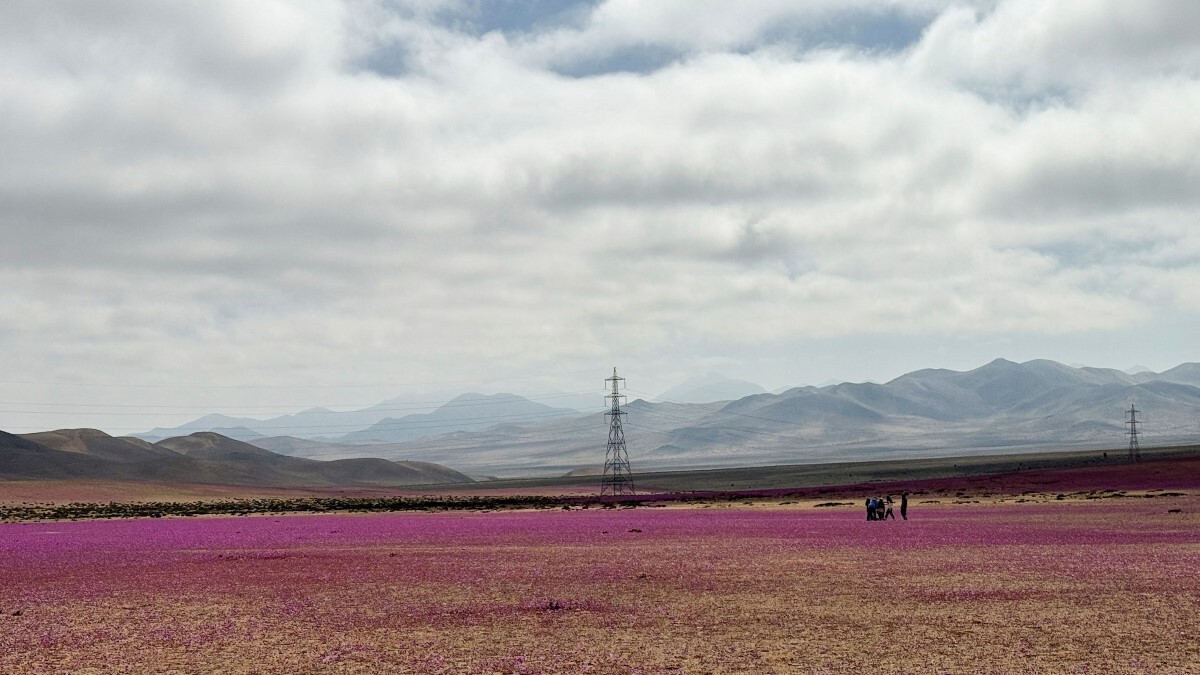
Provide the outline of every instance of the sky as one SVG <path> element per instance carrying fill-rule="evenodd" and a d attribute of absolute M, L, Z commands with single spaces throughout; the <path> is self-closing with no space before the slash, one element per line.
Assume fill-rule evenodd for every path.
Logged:
<path fill-rule="evenodd" d="M 264 417 L 314 406 L 349 409 L 392 398 L 437 402 L 462 391 L 509 392 L 543 398 L 594 391 L 601 407 L 604 381 L 616 366 L 636 399 L 709 371 L 775 388 L 829 381 L 884 381 L 920 367 L 971 369 L 998 358 L 1160 370 L 1200 358 L 1200 39 L 1200 4 L 1192 0 L 975 0 L 742 0 L 357 0 L 152 2 L 11 0 L 0 6 L 0 429 L 18 433 L 60 427 L 94 427 L 121 434 L 180 423 L 207 412 Z"/>

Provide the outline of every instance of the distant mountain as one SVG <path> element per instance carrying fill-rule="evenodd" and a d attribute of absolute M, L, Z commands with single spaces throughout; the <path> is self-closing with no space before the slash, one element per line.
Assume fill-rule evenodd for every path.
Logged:
<path fill-rule="evenodd" d="M 1200 374 L 1200 365 L 1185 364 L 1164 373 L 1130 375 L 1119 370 L 1068 366 L 1044 359 L 1020 363 L 999 359 L 966 372 L 937 369 L 915 371 L 885 383 L 843 383 L 821 387 L 796 387 L 778 394 L 760 393 L 730 401 L 699 404 L 681 402 L 659 403 L 636 400 L 626 406 L 625 433 L 634 470 L 741 466 L 959 454 L 1008 452 L 1039 448 L 1123 447 L 1125 411 L 1133 401 L 1143 412 L 1143 444 L 1160 444 L 1200 440 L 1200 388 L 1187 382 Z M 600 413 L 581 417 L 531 419 L 478 431 L 462 431 L 384 445 L 363 445 L 356 449 L 396 459 L 419 456 L 467 471 L 497 475 L 560 474 L 603 461 L 608 423 Z"/>
<path fill-rule="evenodd" d="M 358 446 L 350 446 L 332 442 L 303 439 L 290 436 L 272 436 L 252 439 L 245 441 L 259 447 L 280 454 L 296 457 L 319 459 L 325 459 L 336 458 L 348 452 L 352 452 Z"/>
<path fill-rule="evenodd" d="M 1141 373 L 1136 376 L 1139 382 L 1144 382 L 1158 380 L 1181 384 L 1186 384 L 1194 386 L 1200 386 L 1200 363 L 1185 363 L 1158 374 L 1150 373 Z"/>
<path fill-rule="evenodd" d="M 248 442 L 258 439 L 263 438 L 263 434 L 257 432 L 251 429 L 244 427 L 238 427 L 226 428 L 218 427 L 206 430 L 233 439 Z"/>
<path fill-rule="evenodd" d="M 284 456 L 212 432 L 201 432 L 152 444 L 135 438 L 115 438 L 91 428 L 45 432 L 20 436 L 0 432 L 0 477 L 7 479 L 92 479 L 257 486 L 398 486 L 439 483 L 473 483 L 469 477 L 446 467 L 426 462 L 395 462 L 379 458 L 370 458 L 321 461 Z"/>
<path fill-rule="evenodd" d="M 693 377 L 661 393 L 656 399 L 678 403 L 705 403 L 717 401 L 729 401 L 766 392 L 761 386 L 750 382 L 728 378 L 717 373 L 709 372 L 704 375 Z"/>
<path fill-rule="evenodd" d="M 215 431 L 219 429 L 242 429 L 251 430 L 252 426 L 263 424 L 264 421 L 251 418 L 235 417 L 219 414 L 209 414 L 180 426 L 171 428 L 157 427 L 147 432 L 134 434 L 131 436 L 153 443 L 168 438 L 203 431 Z"/>
<path fill-rule="evenodd" d="M 288 435 L 307 438 L 337 437 L 351 431 L 366 428 L 393 414 L 397 411 L 424 407 L 420 404 L 394 399 L 360 410 L 346 411 L 336 411 L 320 407 L 311 408 L 297 413 L 278 416 L 262 420 L 244 417 L 234 417 L 218 414 L 207 415 L 177 427 L 167 428 L 159 427 L 133 436 L 152 442 L 202 431 L 211 431 L 242 440 L 273 436 Z"/>
<path fill-rule="evenodd" d="M 1124 411 L 1135 401 L 1143 416 L 1143 445 L 1200 440 L 1200 363 L 1186 363 L 1161 373 L 1069 366 L 1043 359 L 1020 363 L 1000 359 L 965 372 L 940 369 L 917 370 L 885 383 L 849 383 L 796 387 L 768 394 L 755 385 L 717 376 L 694 381 L 688 386 L 706 386 L 713 400 L 699 404 L 675 387 L 662 394 L 670 402 L 630 401 L 625 430 L 634 471 L 685 468 L 720 467 L 1014 451 L 1039 448 L 1121 447 L 1125 442 Z M 263 437 L 230 430 L 258 448 L 297 458 L 340 460 L 374 457 L 398 461 L 432 461 L 471 474 L 504 476 L 563 473 L 603 462 L 608 424 L 601 410 L 588 414 L 548 406 L 510 394 L 465 394 L 431 411 L 390 417 L 386 413 L 368 428 L 314 438 L 265 430 L 266 421 L 246 429 Z M 224 430 L 242 426 L 238 418 L 206 418 Z M 754 393 L 736 397 L 735 386 Z"/>
<path fill-rule="evenodd" d="M 458 431 L 472 431 L 505 424 L 513 424 L 556 417 L 579 416 L 578 412 L 572 409 L 556 408 L 532 401 L 516 395 L 504 393 L 489 395 L 469 393 L 457 397 L 430 413 L 408 415 L 396 418 L 386 418 L 364 430 L 346 434 L 337 440 L 342 443 L 388 443 L 405 441 Z"/>
<path fill-rule="evenodd" d="M 500 476 L 560 474 L 585 466 L 603 462 L 608 425 L 603 412 L 587 415 L 555 415 L 498 425 L 479 431 L 460 431 L 395 443 L 352 446 L 341 446 L 343 451 L 351 450 L 396 460 L 421 458 L 457 467 L 470 467 L 468 474 Z M 639 399 L 624 406 L 630 417 L 626 432 L 630 438 L 643 439 L 647 425 L 681 425 L 700 420 L 721 407 L 722 403 L 700 404 L 652 404 Z M 335 456 L 333 446 L 320 449 L 324 456 Z M 689 457 L 683 457 L 681 462 L 672 462 L 676 466 L 685 466 Z M 642 470 L 652 466 L 643 462 Z"/>
<path fill-rule="evenodd" d="M 336 411 L 319 407 L 263 420 L 217 414 L 206 415 L 178 427 L 166 428 L 160 427 L 132 436 L 151 442 L 198 432 L 209 431 L 245 441 L 253 441 L 261 438 L 286 436 L 314 440 L 339 440 L 346 435 L 375 427 L 374 431 L 359 439 L 374 440 L 380 432 L 398 424 L 401 431 L 386 437 L 409 439 L 431 434 L 413 432 L 420 429 L 424 419 L 438 424 L 432 427 L 433 435 L 460 428 L 479 429 L 478 421 L 489 416 L 501 420 L 507 415 L 521 415 L 551 411 L 576 412 L 573 408 L 552 408 L 512 394 L 485 396 L 478 394 L 464 394 L 444 403 L 432 401 L 413 401 L 403 397 L 394 398 L 370 407 L 351 411 Z M 602 408 L 603 394 L 598 392 L 584 397 L 573 394 L 553 394 L 545 397 L 571 405 L 591 401 L 590 409 Z M 454 424 L 456 418 L 464 419 L 467 426 L 459 427 Z M 531 404 L 526 408 L 520 408 L 521 402 Z M 427 419 L 421 415 L 433 415 Z"/>

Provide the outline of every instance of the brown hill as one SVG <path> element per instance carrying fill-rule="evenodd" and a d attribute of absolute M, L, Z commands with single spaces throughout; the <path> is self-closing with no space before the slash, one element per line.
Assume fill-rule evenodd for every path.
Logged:
<path fill-rule="evenodd" d="M 218 485 L 319 487 L 326 486 L 405 486 L 438 483 L 473 483 L 468 476 L 443 466 L 417 462 L 397 462 L 381 459 L 336 460 L 327 462 L 283 456 L 215 433 L 203 432 L 150 444 L 134 439 L 112 437 L 96 430 L 72 429 L 17 436 L 0 431 L 0 479 L 94 479 Z"/>
<path fill-rule="evenodd" d="M 84 478 L 91 477 L 110 478 L 110 463 L 100 459 L 79 453 L 56 450 L 26 438 L 0 431 L 0 478 Z"/>
<path fill-rule="evenodd" d="M 475 481 L 464 474 L 444 466 L 426 462 L 404 461 L 398 462 L 377 458 L 360 458 L 327 461 L 309 460 L 301 460 L 314 463 L 313 469 L 332 484 L 339 485 L 403 485 L 471 483 Z"/>
<path fill-rule="evenodd" d="M 377 458 L 346 459 L 325 461 L 285 456 L 211 432 L 198 432 L 185 437 L 167 439 L 156 444 L 186 457 L 216 463 L 229 471 L 234 471 L 243 479 L 262 484 L 315 485 L 407 485 L 437 483 L 465 483 L 474 481 L 465 475 L 441 465 L 419 462 L 398 462 Z"/>
<path fill-rule="evenodd" d="M 224 459 L 274 458 L 283 456 L 225 436 L 214 432 L 197 432 L 187 436 L 164 439 L 155 444 L 156 447 L 166 449 L 178 454 L 194 458 L 211 460 Z"/>
<path fill-rule="evenodd" d="M 59 430 L 20 435 L 25 439 L 59 451 L 76 453 L 116 462 L 138 462 L 177 454 L 168 449 L 155 446 L 143 440 L 131 437 L 113 437 L 106 433 L 95 429 L 64 429 Z"/>

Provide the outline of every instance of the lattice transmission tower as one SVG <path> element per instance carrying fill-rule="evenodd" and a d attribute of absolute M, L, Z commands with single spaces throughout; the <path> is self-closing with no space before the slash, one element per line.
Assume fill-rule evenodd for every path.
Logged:
<path fill-rule="evenodd" d="M 1140 448 L 1138 440 L 1139 431 L 1138 430 L 1139 421 L 1136 416 L 1138 412 L 1134 404 L 1131 404 L 1131 408 L 1127 412 L 1130 418 L 1124 423 L 1130 428 L 1126 433 L 1129 437 L 1128 456 L 1129 462 L 1140 462 Z"/>
<path fill-rule="evenodd" d="M 634 494 L 634 488 L 623 429 L 623 417 L 627 414 L 621 410 L 621 400 L 626 396 L 618 391 L 624 378 L 618 376 L 615 366 L 612 377 L 606 379 L 606 390 L 611 391 L 606 396 L 610 406 L 605 414 L 609 422 L 608 442 L 601 486 L 601 496 L 610 495 Z M 611 390 L 607 385 L 611 382 Z"/>

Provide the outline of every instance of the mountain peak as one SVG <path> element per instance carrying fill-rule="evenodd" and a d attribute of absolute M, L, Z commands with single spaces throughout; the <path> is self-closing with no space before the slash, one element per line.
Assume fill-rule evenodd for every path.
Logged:
<path fill-rule="evenodd" d="M 250 444 L 213 432 L 196 432 L 185 436 L 166 439 L 154 444 L 156 447 L 165 448 L 180 454 L 195 458 L 204 459 L 224 458 L 239 455 L 271 456 L 276 454 Z"/>
<path fill-rule="evenodd" d="M 517 399 L 524 398 L 515 394 L 509 393 L 483 394 L 475 392 L 467 392 L 454 397 L 449 403 L 464 401 L 494 400 Z"/>
<path fill-rule="evenodd" d="M 730 378 L 714 372 L 709 372 L 703 375 L 692 377 L 660 394 L 657 398 L 664 401 L 683 403 L 703 403 L 736 400 L 753 395 L 767 393 L 760 385 L 747 381 Z"/>
<path fill-rule="evenodd" d="M 429 413 L 414 413 L 398 417 L 390 416 L 363 430 L 351 432 L 340 437 L 342 442 L 399 442 L 427 436 L 482 429 L 504 425 L 520 425 L 575 413 L 570 410 L 548 406 L 511 393 L 500 393 L 488 395 L 468 392 L 457 397 Z"/>
<path fill-rule="evenodd" d="M 111 435 L 103 431 L 92 428 L 76 428 L 72 429 L 58 429 L 54 433 L 86 439 L 89 438 L 111 438 Z"/>

